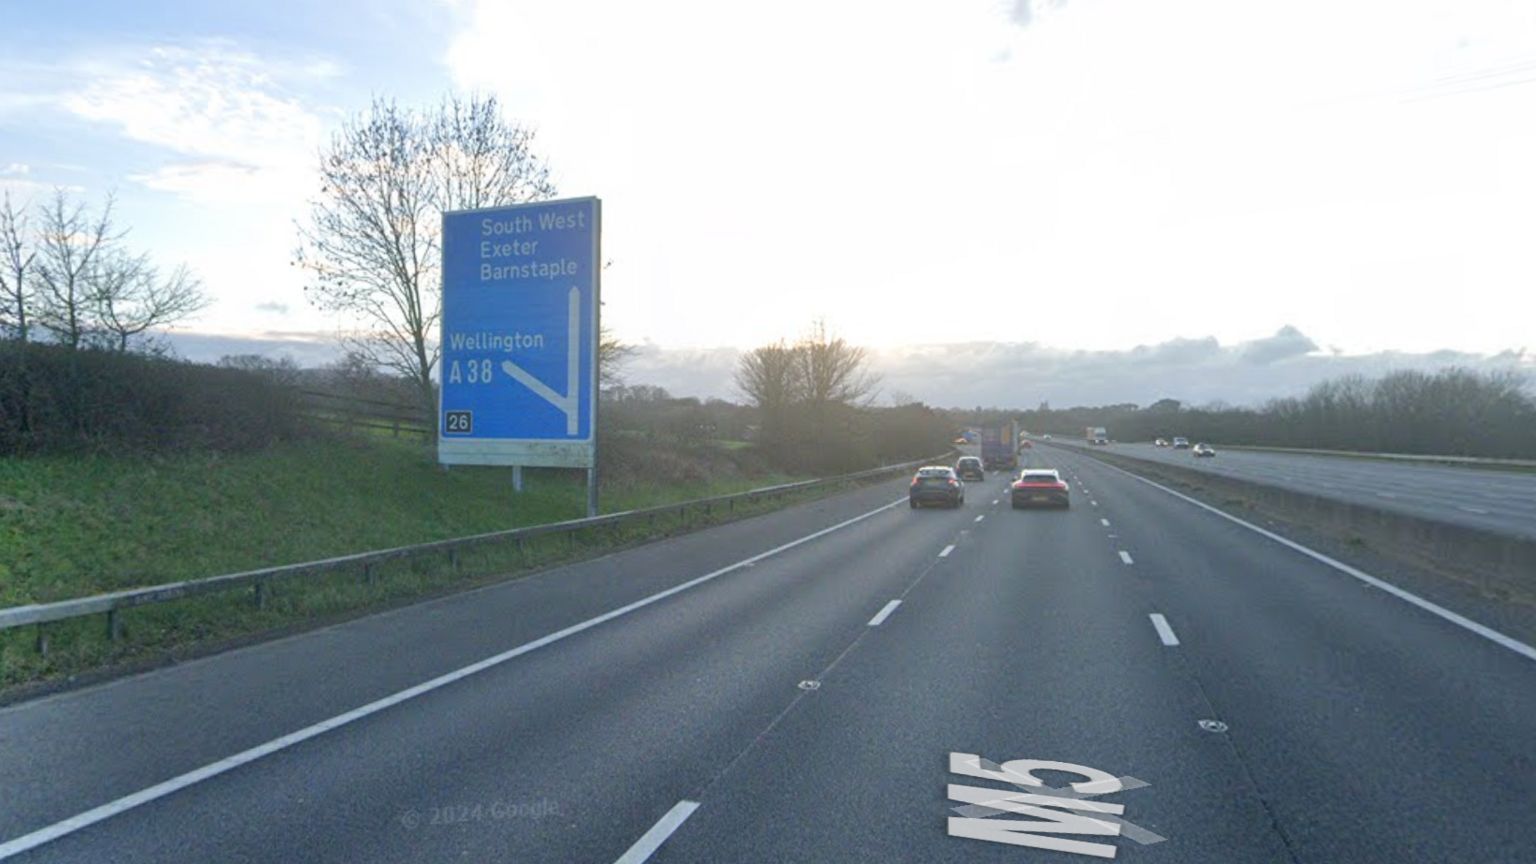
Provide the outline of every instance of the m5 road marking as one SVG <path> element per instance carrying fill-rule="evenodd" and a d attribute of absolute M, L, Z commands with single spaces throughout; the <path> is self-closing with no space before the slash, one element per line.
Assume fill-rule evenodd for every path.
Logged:
<path fill-rule="evenodd" d="M 952 775 L 1009 784 L 1023 791 L 967 784 L 948 784 L 947 798 L 962 805 L 950 809 L 960 815 L 948 817 L 947 836 L 1110 859 L 1115 858 L 1119 849 L 1111 843 L 1069 839 L 1064 834 L 1098 838 L 1127 837 L 1142 845 L 1161 842 L 1167 839 L 1121 818 L 1126 808 L 1121 804 L 1086 799 L 1144 787 L 1148 784 L 1133 777 L 1120 777 L 1088 766 L 1052 760 L 1014 759 L 999 766 L 973 754 L 950 752 L 949 770 Z M 1063 788 L 1048 787 L 1035 773 L 1043 771 L 1071 774 L 1084 778 Z M 1034 817 L 1034 821 L 992 818 L 1003 813 Z"/>
<path fill-rule="evenodd" d="M 652 604 L 880 514 L 908 501 L 906 495 L 889 503 L 612 610 L 369 703 L 114 800 L 0 844 L 0 861 L 10 858 L 196 784 L 433 691 Z M 691 808 L 676 821 L 679 825 Z"/>

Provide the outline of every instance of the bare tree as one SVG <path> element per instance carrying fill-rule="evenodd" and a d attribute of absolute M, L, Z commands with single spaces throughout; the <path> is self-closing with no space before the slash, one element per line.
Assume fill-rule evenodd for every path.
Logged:
<path fill-rule="evenodd" d="M 624 380 L 622 366 L 635 354 L 635 347 L 622 341 L 605 326 L 600 333 L 598 351 L 598 371 L 600 388 L 606 389 L 622 385 Z"/>
<path fill-rule="evenodd" d="M 321 195 L 311 203 L 309 223 L 302 227 L 294 261 L 314 276 L 305 293 L 316 306 L 346 318 L 348 347 L 378 366 L 413 380 L 425 411 L 435 411 L 436 394 L 434 372 L 441 351 L 436 339 L 440 305 L 440 231 L 442 211 L 526 202 L 554 196 L 547 165 L 531 151 L 533 132 L 503 119 L 495 97 L 450 97 L 429 111 L 405 110 L 391 101 L 375 100 L 368 111 L 347 123 L 320 158 Z"/>
<path fill-rule="evenodd" d="M 154 328 L 169 325 L 196 313 L 207 306 L 210 300 L 202 289 L 200 282 L 183 264 L 163 278 L 146 256 L 129 254 L 113 249 L 98 255 L 93 274 L 95 311 L 103 336 L 117 352 L 127 352 L 131 340 Z"/>
<path fill-rule="evenodd" d="M 0 305 L 0 330 L 4 330 L 20 341 L 27 341 L 29 333 L 29 312 L 34 299 L 29 272 L 36 255 L 31 234 L 30 222 L 25 204 L 18 210 L 6 190 L 0 208 Z"/>
<path fill-rule="evenodd" d="M 875 394 L 879 379 L 867 370 L 867 352 L 862 348 L 851 345 L 841 338 L 830 335 L 824 320 L 812 324 L 811 332 L 797 344 L 795 352 L 797 378 L 802 400 L 814 407 L 836 404 L 852 404 L 864 402 Z"/>
<path fill-rule="evenodd" d="M 97 257 L 115 245 L 120 236 L 113 233 L 112 222 L 113 198 L 109 193 L 99 214 L 89 213 L 83 203 L 72 203 L 62 189 L 56 189 L 52 198 L 39 209 L 38 246 L 34 268 L 37 309 L 35 323 L 51 331 L 58 340 L 72 348 L 77 348 L 99 333 L 95 316 L 96 289 L 93 278 Z"/>
<path fill-rule="evenodd" d="M 771 418 L 799 399 L 797 350 L 781 342 L 759 347 L 743 355 L 738 362 L 735 378 L 736 387 L 761 413 L 765 422 L 771 422 Z"/>

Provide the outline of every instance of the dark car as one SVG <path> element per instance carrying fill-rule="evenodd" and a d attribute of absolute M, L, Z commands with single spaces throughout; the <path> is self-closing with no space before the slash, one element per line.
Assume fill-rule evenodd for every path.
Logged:
<path fill-rule="evenodd" d="M 960 457 L 955 466 L 955 472 L 962 481 L 967 480 L 983 481 L 985 477 L 983 465 L 980 458 L 972 456 Z"/>
<path fill-rule="evenodd" d="M 1209 445 L 1205 443 L 1197 443 L 1192 449 L 1192 455 L 1196 457 L 1214 457 L 1216 454 L 1213 448 Z"/>
<path fill-rule="evenodd" d="M 1011 505 L 1015 510 L 1033 506 L 1070 507 L 1070 488 L 1056 469 L 1027 469 L 1021 472 L 1019 479 L 1011 485 Z"/>
<path fill-rule="evenodd" d="M 913 509 L 928 504 L 935 504 L 955 508 L 962 506 L 964 501 L 964 485 L 953 469 L 945 466 L 928 466 L 919 469 L 913 479 L 909 491 L 909 504 Z"/>

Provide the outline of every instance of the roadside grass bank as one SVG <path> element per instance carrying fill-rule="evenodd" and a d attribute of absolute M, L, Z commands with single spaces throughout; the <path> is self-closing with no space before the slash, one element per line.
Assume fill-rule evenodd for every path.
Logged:
<path fill-rule="evenodd" d="M 0 460 L 0 607 L 42 602 L 584 517 L 584 473 L 526 469 L 523 493 L 513 493 L 508 468 L 440 468 L 422 443 L 376 436 L 359 436 L 281 445 L 257 453 L 120 458 L 100 456 Z M 0 702 L 14 701 L 80 677 L 101 677 L 343 619 L 392 605 L 512 578 L 544 568 L 835 493 L 844 483 L 740 503 L 729 509 L 670 511 L 645 522 L 480 546 L 454 555 L 421 556 L 276 580 L 257 598 L 250 590 L 210 594 L 121 610 L 115 640 L 99 615 L 0 632 Z M 806 479 L 767 470 L 756 454 L 745 448 L 691 447 L 648 441 L 641 452 L 619 453 L 602 492 L 602 511 L 610 513 L 705 498 Z"/>

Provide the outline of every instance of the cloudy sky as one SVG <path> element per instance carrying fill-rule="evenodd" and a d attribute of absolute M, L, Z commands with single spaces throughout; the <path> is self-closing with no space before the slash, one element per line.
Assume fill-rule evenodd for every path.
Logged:
<path fill-rule="evenodd" d="M 313 182 L 317 148 L 374 94 L 425 104 L 451 89 L 496 93 L 513 118 L 535 127 L 563 194 L 604 198 L 605 320 L 643 350 L 631 373 L 684 392 L 727 396 L 729 362 L 741 348 L 799 334 L 817 317 L 874 353 L 891 387 L 940 404 L 1143 401 L 1161 396 L 1152 368 L 1179 375 L 1204 397 L 1243 401 L 1269 389 L 1292 390 L 1330 370 L 1460 362 L 1531 367 L 1536 297 L 1536 3 L 1507 0 L 1295 0 L 1286 4 L 1199 0 L 954 0 L 950 2 L 421 2 L 6 3 L 7 50 L 0 59 L 0 185 L 23 198 L 60 185 L 93 200 L 114 188 L 132 241 L 168 264 L 188 262 L 218 300 L 177 344 L 195 358 L 241 343 L 303 359 L 322 355 L 335 323 L 306 305 L 290 254 Z"/>

